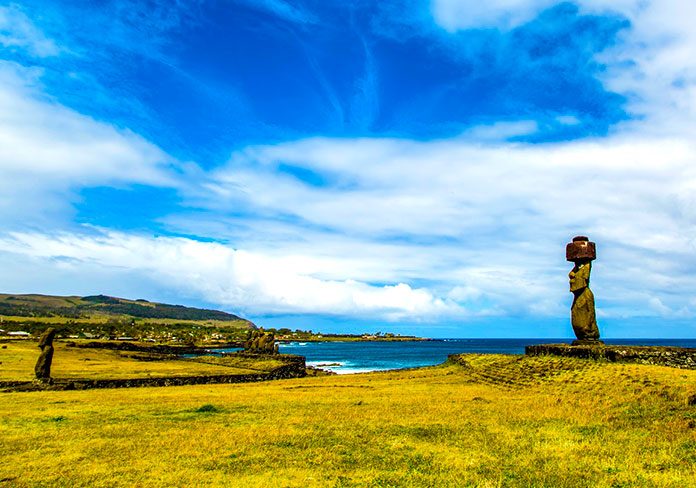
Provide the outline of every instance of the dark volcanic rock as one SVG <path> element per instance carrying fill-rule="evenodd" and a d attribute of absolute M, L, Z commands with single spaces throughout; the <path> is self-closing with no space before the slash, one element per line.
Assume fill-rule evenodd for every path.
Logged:
<path fill-rule="evenodd" d="M 205 354 L 211 349 L 240 347 L 239 343 L 232 342 L 215 346 L 201 347 L 181 345 L 154 344 L 148 345 L 131 342 L 111 341 L 91 341 L 93 342 L 82 343 L 68 342 L 67 346 L 71 347 L 86 348 L 102 349 L 139 352 L 163 354 L 175 355 L 192 354 Z"/>

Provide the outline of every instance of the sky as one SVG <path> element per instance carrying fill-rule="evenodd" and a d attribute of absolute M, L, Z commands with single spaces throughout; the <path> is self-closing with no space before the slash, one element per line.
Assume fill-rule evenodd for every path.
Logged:
<path fill-rule="evenodd" d="M 220 309 L 249 318 L 261 326 L 335 332 L 387 331 L 431 337 L 572 337 L 565 244 L 578 234 L 598 243 L 592 278 L 600 330 L 604 337 L 696 338 L 696 31 L 692 27 L 696 4 L 682 0 L 352 0 L 27 0 L 0 4 L 0 292 L 69 295 L 101 294 Z"/>

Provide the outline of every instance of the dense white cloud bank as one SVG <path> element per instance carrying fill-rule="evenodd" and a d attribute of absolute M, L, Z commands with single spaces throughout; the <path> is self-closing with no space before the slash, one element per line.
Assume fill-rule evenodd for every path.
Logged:
<path fill-rule="evenodd" d="M 319 279 L 311 275 L 322 268 L 322 260 L 309 257 L 284 256 L 276 257 L 234 249 L 220 244 L 202 242 L 181 238 L 151 238 L 112 232 L 90 235 L 23 233 L 13 233 L 0 241 L 0 251 L 17 254 L 20 260 L 33 259 L 36 272 L 43 267 L 50 269 L 57 263 L 64 273 L 66 267 L 77 274 L 93 275 L 96 268 L 109 270 L 109 274 L 116 279 L 122 278 L 122 274 L 133 272 L 170 287 L 181 290 L 183 294 L 241 310 L 259 313 L 301 313 L 377 315 L 389 319 L 411 318 L 416 320 L 424 316 L 436 316 L 456 312 L 456 304 L 435 298 L 428 290 L 415 289 L 404 283 L 382 286 L 374 286 L 350 279 L 342 280 Z"/>
<path fill-rule="evenodd" d="M 264 215 L 291 215 L 318 228 L 354 239 L 353 256 L 368 260 L 377 252 L 389 253 L 387 246 L 381 250 L 374 245 L 395 235 L 404 237 L 400 253 L 380 254 L 382 275 L 397 277 L 409 276 L 440 283 L 440 292 L 479 313 L 561 313 L 565 294 L 563 246 L 574 234 L 587 233 L 599 243 L 601 260 L 595 270 L 597 284 L 612 290 L 601 298 L 605 314 L 654 314 L 657 308 L 646 299 L 650 295 L 661 300 L 660 312 L 684 310 L 696 285 L 691 273 L 696 262 L 696 208 L 693 193 L 696 183 L 696 145 L 680 139 L 644 138 L 627 134 L 601 140 L 552 144 L 477 144 L 466 141 L 420 143 L 391 140 L 345 140 L 315 139 L 279 146 L 246 149 L 234 157 L 230 167 L 215 173 L 210 206 L 244 206 L 254 213 Z M 317 187 L 279 171 L 280 165 L 292 165 L 322 176 L 332 184 Z M 321 236 L 318 241 L 289 244 L 284 248 L 307 253 L 321 252 Z M 417 263 L 417 269 L 409 268 L 408 251 Z M 262 234 L 264 224 L 260 221 L 254 230 Z M 353 275 L 365 272 L 355 267 Z"/>

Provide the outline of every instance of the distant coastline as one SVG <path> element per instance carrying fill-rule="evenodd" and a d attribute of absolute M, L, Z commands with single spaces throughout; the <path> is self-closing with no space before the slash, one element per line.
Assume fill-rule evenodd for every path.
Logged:
<path fill-rule="evenodd" d="M 250 331 L 260 328 L 251 321 L 228 312 L 147 301 L 143 299 L 129 299 L 103 295 L 81 296 L 60 296 L 36 294 L 0 294 L 0 337 L 37 337 L 49 327 L 57 328 L 57 339 L 135 341 L 162 344 L 197 346 L 209 348 L 240 347 Z M 355 342 L 372 341 L 387 342 L 426 341 L 430 339 L 384 332 L 356 334 L 336 334 L 282 327 L 278 328 L 265 328 L 265 332 L 272 332 L 279 343 L 301 342 Z"/>
<path fill-rule="evenodd" d="M 299 338 L 287 338 L 281 337 L 276 340 L 282 344 L 287 344 L 301 342 L 393 342 L 432 341 L 437 339 L 426 338 L 414 336 L 389 336 L 361 335 L 346 334 L 342 335 L 338 334 L 324 335 L 323 334 L 310 337 L 298 339 Z"/>

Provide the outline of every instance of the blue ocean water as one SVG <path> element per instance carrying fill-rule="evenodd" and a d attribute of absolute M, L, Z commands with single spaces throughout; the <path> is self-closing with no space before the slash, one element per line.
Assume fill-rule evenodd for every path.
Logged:
<path fill-rule="evenodd" d="M 439 364 L 445 361 L 448 355 L 460 353 L 503 354 L 524 354 L 525 345 L 549 343 L 570 343 L 571 339 L 437 339 L 426 341 L 383 342 L 379 341 L 357 342 L 295 342 L 280 345 L 280 352 L 305 356 L 308 365 L 315 366 L 342 374 L 417 367 Z M 696 348 L 696 339 L 605 339 L 606 344 L 677 346 Z"/>

